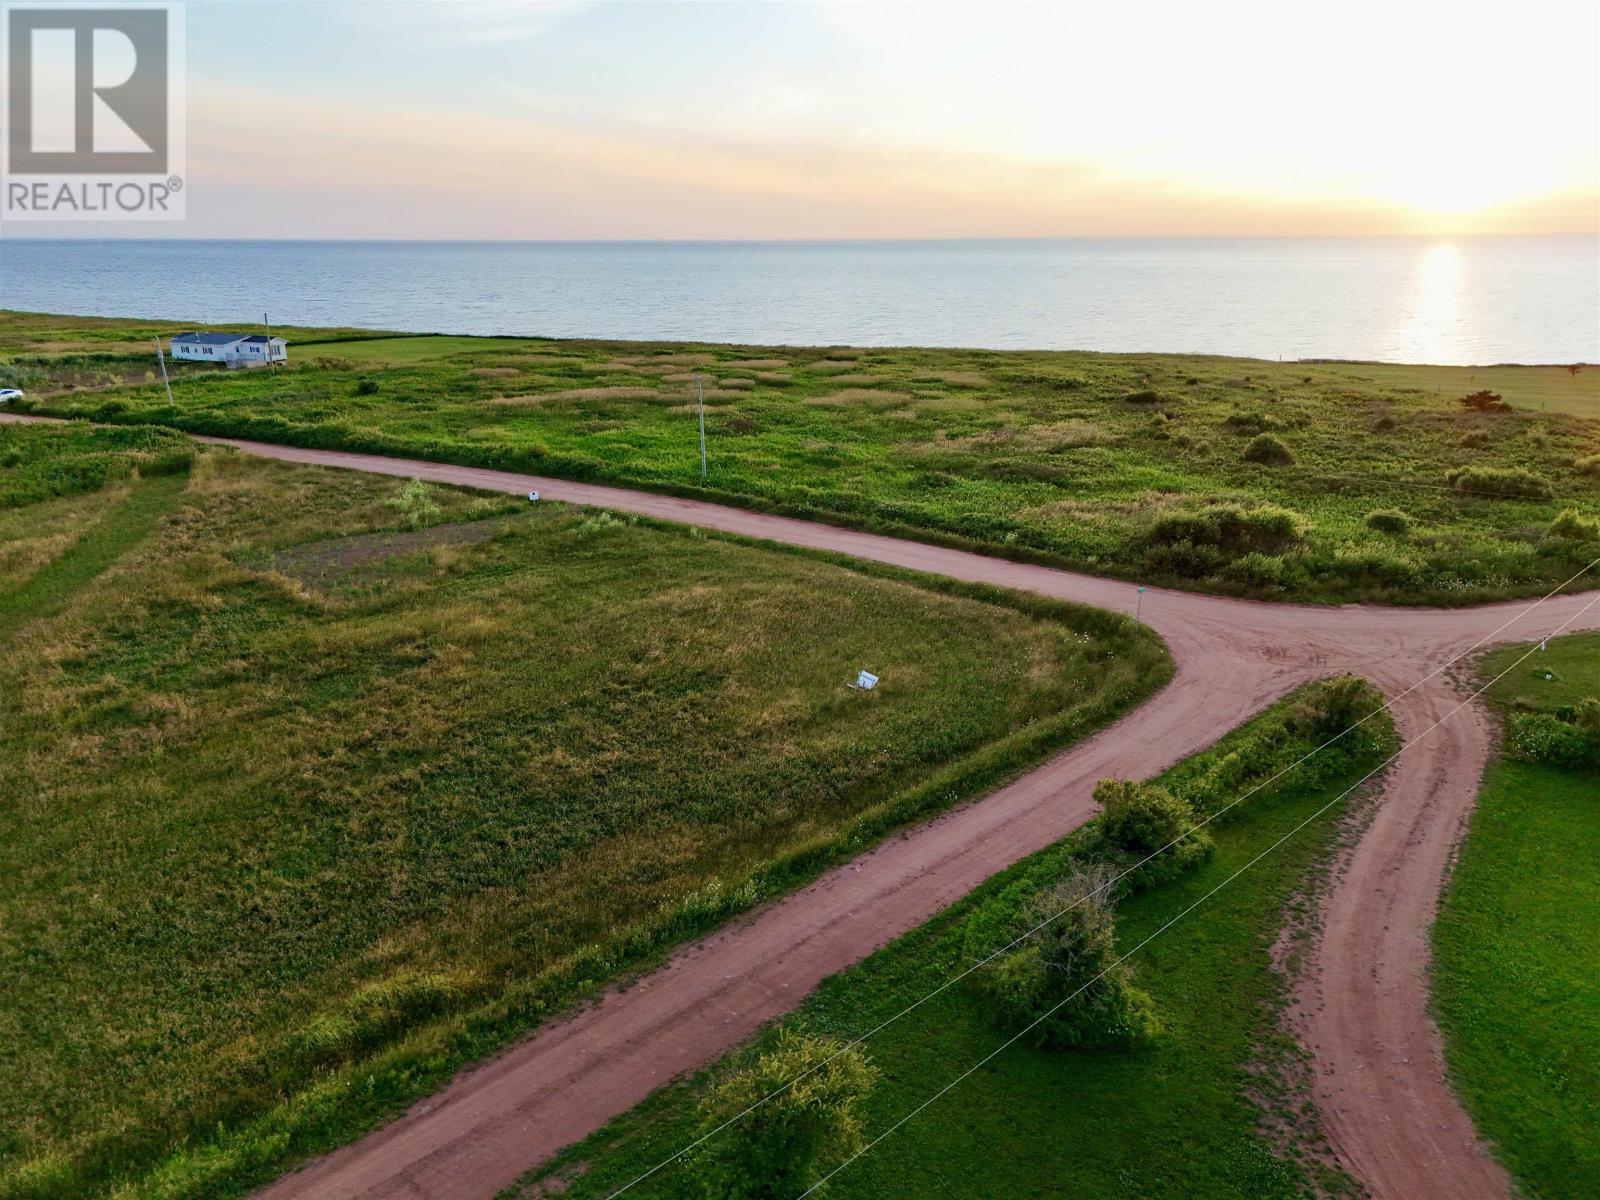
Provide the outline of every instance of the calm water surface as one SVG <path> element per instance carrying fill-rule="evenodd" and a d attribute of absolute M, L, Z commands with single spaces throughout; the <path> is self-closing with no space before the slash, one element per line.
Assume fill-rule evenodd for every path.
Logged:
<path fill-rule="evenodd" d="M 1456 239 L 1083 239 L 1002 241 L 713 243 L 39 241 L 0 239 L 0 308 L 252 324 L 266 311 L 280 324 L 343 325 L 417 331 L 804 344 L 916 345 L 1192 352 L 1283 358 L 1322 357 L 1446 363 L 1597 361 L 1600 357 L 1600 240 L 1589 236 Z"/>

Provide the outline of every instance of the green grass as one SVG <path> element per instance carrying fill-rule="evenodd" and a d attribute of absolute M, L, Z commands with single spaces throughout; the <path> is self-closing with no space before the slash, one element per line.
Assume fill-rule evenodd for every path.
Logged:
<path fill-rule="evenodd" d="M 165 421 L 198 432 L 420 457 L 625 484 L 987 549 L 1147 582 L 1282 599 L 1455 603 L 1543 592 L 1600 550 L 1582 522 L 1551 530 L 1559 512 L 1600 510 L 1600 468 L 1579 465 L 1600 454 L 1599 368 L 1572 377 L 1543 368 L 1407 368 L 1175 356 L 900 349 L 776 348 L 452 337 L 406 337 L 291 345 L 292 368 L 274 375 L 184 366 L 174 379 L 175 412 L 141 357 L 87 369 L 72 355 L 43 351 L 57 333 L 26 314 L 0 314 L 0 347 L 15 347 L 0 376 L 30 387 L 30 402 L 51 413 L 121 422 Z M 1160 529 L 1214 505 L 1286 507 L 1303 520 L 1304 532 L 1266 544 L 1161 538 Z M 1455 400 L 1469 384 L 1493 383 L 1521 406 L 1513 413 L 1467 415 Z M 694 375 L 705 383 L 711 478 L 699 482 Z M 1485 495 L 1450 482 L 1462 470 L 1484 479 L 1516 477 L 1525 497 Z M 1279 441 L 1292 461 L 1273 465 L 1246 461 L 1246 448 L 1263 433 Z M 1567 387 L 1572 403 L 1532 412 L 1533 401 Z M 1366 522 L 1377 510 L 1402 513 L 1385 531 Z"/>
<path fill-rule="evenodd" d="M 1600 368 L 1590 364 L 1574 375 L 1564 366 L 1489 366 L 1453 367 L 1371 363 L 1321 363 L 1322 367 L 1354 384 L 1404 389 L 1449 399 L 1484 388 L 1499 393 L 1509 404 L 1531 411 L 1568 414 L 1592 419 L 1600 416 Z"/>
<path fill-rule="evenodd" d="M 1217 823 L 1214 856 L 1191 873 L 1119 902 L 1119 946 L 1133 947 L 1286 834 L 1284 844 L 1134 956 L 1137 985 L 1152 994 L 1166 1030 L 1150 1048 L 1133 1052 L 1058 1052 L 1011 1046 L 841 1174 L 828 1186 L 833 1197 L 1073 1197 L 1084 1198 L 1289 1197 L 1348 1183 L 1320 1163 L 1320 1143 L 1299 1114 L 1305 1098 L 1289 1077 L 1294 1055 L 1276 1020 L 1284 991 L 1268 955 L 1289 910 L 1303 909 L 1308 881 L 1326 860 L 1339 822 L 1339 803 L 1299 833 L 1290 831 L 1372 770 L 1392 743 L 1380 718 Z M 1020 889 L 1042 887 L 1094 852 L 1094 824 L 1006 873 L 921 928 L 824 984 L 785 1025 L 846 1040 L 874 1027 L 969 966 L 966 924 Z M 976 990 L 957 983 L 868 1040 L 864 1050 L 882 1075 L 864 1108 L 866 1138 L 874 1138 L 1004 1041 Z M 770 1042 L 772 1032 L 693 1081 L 671 1087 L 535 1174 L 570 1182 L 569 1197 L 604 1197 L 696 1136 L 696 1101 L 711 1081 Z M 1301 701 L 1291 698 L 1162 778 L 1209 813 L 1317 744 L 1320 737 L 1285 725 Z M 629 1196 L 686 1197 L 698 1195 L 693 1169 L 679 1163 L 642 1182 Z"/>
<path fill-rule="evenodd" d="M 100 491 L 57 495 L 0 510 L 0 595 L 22 616 L 0 639 L 0 1055 L 11 1067 L 0 1101 L 0 1196 L 217 1197 L 240 1193 L 302 1156 L 349 1139 L 589 990 L 873 842 L 890 829 L 979 792 L 1147 696 L 1171 668 L 1153 637 L 1124 618 L 591 512 L 433 488 L 437 524 L 414 531 L 394 503 L 402 481 L 278 464 L 204 449 L 186 474 L 141 477 L 142 452 Z M 97 431 L 78 425 L 8 430 L 18 464 L 102 453 Z M 842 686 L 863 665 L 884 679 L 869 695 Z"/>
<path fill-rule="evenodd" d="M 1600 775 L 1501 758 L 1489 767 L 1464 847 L 1435 927 L 1434 991 L 1451 1076 L 1476 1123 L 1527 1196 L 1551 1199 L 1600 1194 L 1600 977 Z M 1507 647 L 1487 655 L 1480 670 L 1487 680 L 1510 666 L 1512 671 L 1489 694 L 1498 708 L 1548 710 L 1600 694 L 1600 634 L 1559 638 L 1518 666 L 1511 666 L 1528 647 Z"/>

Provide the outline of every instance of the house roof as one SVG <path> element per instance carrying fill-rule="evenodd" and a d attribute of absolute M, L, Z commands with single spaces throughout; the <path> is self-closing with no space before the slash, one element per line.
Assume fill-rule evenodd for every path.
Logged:
<path fill-rule="evenodd" d="M 261 334 L 243 335 L 228 333 L 202 333 L 191 332 L 173 335 L 171 340 L 176 343 L 217 346 L 231 345 L 237 343 L 245 343 L 262 344 L 268 341 L 267 337 Z M 282 338 L 273 337 L 272 342 L 283 342 Z"/>
<path fill-rule="evenodd" d="M 244 339 L 240 335 L 227 333 L 197 333 L 192 332 L 174 335 L 171 341 L 192 344 L 219 346 L 232 344 Z"/>

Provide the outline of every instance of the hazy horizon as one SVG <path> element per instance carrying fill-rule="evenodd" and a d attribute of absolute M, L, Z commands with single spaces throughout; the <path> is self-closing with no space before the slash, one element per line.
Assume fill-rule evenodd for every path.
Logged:
<path fill-rule="evenodd" d="M 1600 233 L 1600 82 L 1591 66 L 1600 17 L 1596 5 L 1168 5 L 422 3 L 195 3 L 187 5 L 187 220 L 166 225 L 105 222 L 29 225 L 29 236 L 296 240 L 791 241 L 1156 237 L 1503 236 Z"/>

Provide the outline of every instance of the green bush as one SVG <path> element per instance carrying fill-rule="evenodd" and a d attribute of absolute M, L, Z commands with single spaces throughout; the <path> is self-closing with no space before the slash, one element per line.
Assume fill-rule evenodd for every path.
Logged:
<path fill-rule="evenodd" d="M 1600 518 L 1581 516 L 1576 509 L 1565 509 L 1552 520 L 1547 528 L 1549 535 L 1583 541 L 1591 541 L 1600 540 Z"/>
<path fill-rule="evenodd" d="M 702 1133 L 709 1134 L 738 1116 L 736 1123 L 709 1138 L 696 1153 L 695 1175 L 705 1195 L 713 1200 L 791 1200 L 813 1186 L 826 1170 L 859 1150 L 864 1142 L 857 1107 L 875 1082 L 876 1072 L 858 1047 L 843 1048 L 833 1039 L 807 1036 L 785 1028 L 769 1051 L 716 1086 L 701 1104 Z"/>
<path fill-rule="evenodd" d="M 1152 999 L 1133 984 L 1132 971 L 1117 959 L 1111 891 L 1113 872 L 1103 865 L 1080 868 L 1061 883 L 1037 895 L 1025 911 L 1022 928 L 1030 930 L 1019 947 L 1004 954 L 973 975 L 973 986 L 987 999 L 998 1019 L 1008 1028 L 1027 1031 L 1026 1039 L 1040 1046 L 1063 1049 L 1133 1048 L 1152 1040 L 1161 1030 Z M 987 923 L 980 920 L 969 926 L 968 953 L 981 959 L 994 952 L 994 945 L 972 941 L 972 930 L 987 930 Z"/>
<path fill-rule="evenodd" d="M 1001 369 L 995 373 L 997 379 L 1004 382 L 1028 386 L 1064 391 L 1075 391 L 1088 387 L 1088 381 L 1083 375 L 1038 367 L 1025 366 Z"/>
<path fill-rule="evenodd" d="M 1480 413 L 1509 413 L 1513 407 L 1505 402 L 1500 394 L 1484 389 L 1461 396 L 1459 402 L 1465 411 Z"/>
<path fill-rule="evenodd" d="M 1264 432 L 1255 436 L 1247 445 L 1243 455 L 1244 461 L 1269 466 L 1282 466 L 1294 464 L 1294 456 L 1287 446 L 1273 433 Z"/>
<path fill-rule="evenodd" d="M 1098 829 L 1101 846 L 1114 855 L 1125 856 L 1137 862 L 1149 858 L 1137 871 L 1136 879 L 1147 884 L 1171 879 L 1203 861 L 1214 850 L 1211 835 L 1196 827 L 1195 815 L 1189 802 L 1158 785 L 1128 780 L 1105 779 L 1096 784 L 1093 797 L 1102 809 Z"/>
<path fill-rule="evenodd" d="M 1335 737 L 1344 733 L 1384 706 L 1383 697 L 1368 683 L 1356 675 L 1343 675 L 1322 682 L 1291 715 L 1290 727 L 1319 740 Z"/>
<path fill-rule="evenodd" d="M 1145 388 L 1127 394 L 1124 398 L 1126 402 L 1137 404 L 1156 404 L 1163 403 L 1166 399 L 1161 393 L 1153 389 Z"/>
<path fill-rule="evenodd" d="M 1232 413 L 1224 420 L 1224 425 L 1231 430 L 1238 432 L 1256 434 L 1267 432 L 1279 431 L 1285 428 L 1285 423 L 1276 417 L 1266 413 L 1241 411 Z"/>
<path fill-rule="evenodd" d="M 360 376 L 357 381 L 354 393 L 359 396 L 367 396 L 376 394 L 379 389 L 377 381 L 368 376 Z"/>
<path fill-rule="evenodd" d="M 1573 720 L 1575 725 L 1588 737 L 1600 743 L 1600 697 L 1590 697 L 1581 701 L 1577 707 Z"/>
<path fill-rule="evenodd" d="M 1411 527 L 1411 518 L 1404 512 L 1397 509 L 1381 509 L 1370 512 L 1365 519 L 1366 526 L 1375 531 L 1398 536 L 1402 536 L 1408 533 Z"/>
<path fill-rule="evenodd" d="M 1461 435 L 1456 444 L 1463 448 L 1481 448 L 1489 444 L 1490 440 L 1488 432 L 1484 430 L 1471 430 Z"/>
<path fill-rule="evenodd" d="M 1507 725 L 1507 742 L 1513 756 L 1524 761 L 1567 769 L 1600 769 L 1600 732 L 1593 731 L 1595 726 L 1600 726 L 1600 703 L 1592 698 L 1585 701 L 1576 720 L 1565 720 L 1553 713 L 1518 713 L 1511 716 Z"/>
<path fill-rule="evenodd" d="M 1574 464 L 1576 469 L 1581 473 L 1593 476 L 1600 477 L 1600 453 L 1577 458 Z"/>
<path fill-rule="evenodd" d="M 1455 489 L 1477 495 L 1505 498 L 1534 499 L 1549 499 L 1553 495 L 1551 485 L 1542 477 L 1523 468 L 1502 468 L 1473 466 L 1450 470 L 1446 476 L 1446 482 Z"/>
<path fill-rule="evenodd" d="M 386 503 L 399 511 L 413 530 L 419 530 L 439 519 L 441 511 L 434 499 L 432 489 L 420 479 L 411 479 Z"/>
<path fill-rule="evenodd" d="M 1292 510 L 1269 504 L 1248 508 L 1227 504 L 1210 506 L 1196 512 L 1169 513 L 1157 518 L 1146 534 L 1147 543 L 1154 545 L 1175 545 L 1184 541 L 1196 546 L 1212 546 L 1222 550 L 1239 553 L 1280 551 L 1303 539 L 1311 525 L 1305 518 Z"/>

